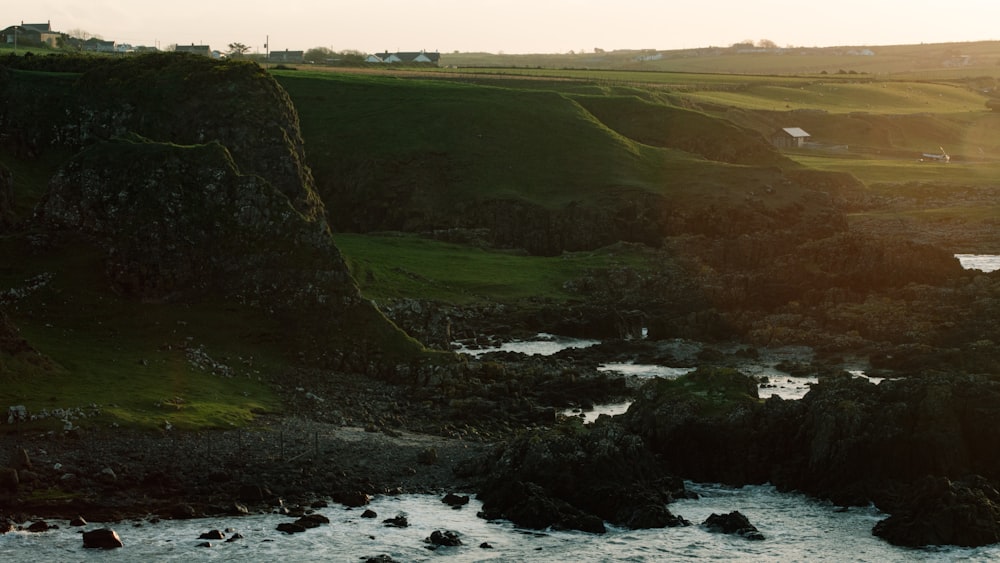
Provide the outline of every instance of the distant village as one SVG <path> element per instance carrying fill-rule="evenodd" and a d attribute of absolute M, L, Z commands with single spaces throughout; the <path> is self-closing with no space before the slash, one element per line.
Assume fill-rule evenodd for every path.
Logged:
<path fill-rule="evenodd" d="M 0 31 L 0 44 L 16 47 L 44 47 L 96 53 L 117 54 L 156 52 L 160 51 L 159 47 L 147 46 L 138 46 L 92 37 L 84 39 L 54 30 L 50 21 L 45 23 L 22 23 L 8 26 Z M 368 54 L 363 57 L 363 62 L 378 64 L 425 64 L 438 65 L 441 55 L 437 52 L 420 51 L 391 53 L 387 52 Z M 284 49 L 286 50 L 267 51 L 263 56 L 268 62 L 279 63 L 306 63 L 306 51 Z M 228 51 L 213 50 L 209 45 L 198 45 L 193 43 L 188 45 L 176 44 L 167 49 L 177 52 L 185 52 L 215 58 L 226 58 L 232 54 Z"/>

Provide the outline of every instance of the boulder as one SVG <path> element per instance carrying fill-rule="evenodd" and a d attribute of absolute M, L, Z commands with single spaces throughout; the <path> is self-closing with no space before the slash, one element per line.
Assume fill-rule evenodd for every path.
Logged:
<path fill-rule="evenodd" d="M 289 522 L 285 522 L 278 524 L 276 529 L 287 534 L 292 534 L 305 532 L 306 528 L 298 524 Z"/>
<path fill-rule="evenodd" d="M 370 502 L 371 498 L 369 494 L 359 491 L 337 491 L 332 496 L 333 501 L 348 507 L 360 507 L 366 505 Z"/>
<path fill-rule="evenodd" d="M 452 493 L 448 493 L 442 498 L 442 502 L 450 506 L 455 507 L 460 507 L 465 505 L 469 503 L 470 497 L 467 495 L 459 495 Z"/>
<path fill-rule="evenodd" d="M 117 532 L 108 528 L 103 528 L 82 533 L 83 541 L 83 546 L 86 548 L 111 549 L 123 547 L 123 543 Z"/>
<path fill-rule="evenodd" d="M 463 545 L 458 533 L 451 531 L 447 531 L 435 530 L 425 541 L 435 547 L 447 546 L 446 547 Z"/>
<path fill-rule="evenodd" d="M 738 535 L 750 540 L 763 540 L 764 536 L 756 527 L 751 524 L 747 517 L 738 511 L 734 511 L 727 514 L 712 514 L 701 524 L 709 531 L 726 534 L 733 534 Z"/>
<path fill-rule="evenodd" d="M 320 514 L 306 514 L 295 521 L 295 524 L 302 526 L 304 528 L 315 528 L 330 522 L 328 518 Z"/>
<path fill-rule="evenodd" d="M 213 530 L 201 534 L 198 539 L 209 540 L 221 540 L 225 539 L 225 535 L 222 531 L 218 530 Z"/>
<path fill-rule="evenodd" d="M 387 527 L 397 527 L 404 528 L 409 526 L 409 523 L 407 517 L 403 515 L 397 515 L 397 516 L 383 520 L 383 524 Z"/>
<path fill-rule="evenodd" d="M 47 531 L 52 527 L 48 523 L 42 520 L 39 520 L 32 523 L 27 529 L 30 532 L 37 533 Z"/>

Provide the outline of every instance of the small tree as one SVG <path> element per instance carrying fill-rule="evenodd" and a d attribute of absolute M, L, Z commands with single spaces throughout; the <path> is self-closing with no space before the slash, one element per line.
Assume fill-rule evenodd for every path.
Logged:
<path fill-rule="evenodd" d="M 240 58 L 244 56 L 250 49 L 250 47 L 244 44 L 237 42 L 233 42 L 228 45 L 228 56 L 235 58 Z"/>
<path fill-rule="evenodd" d="M 324 47 L 315 47 L 305 51 L 303 58 L 305 61 L 316 64 L 317 63 L 326 63 L 330 62 L 335 58 L 335 54 L 331 49 Z"/>

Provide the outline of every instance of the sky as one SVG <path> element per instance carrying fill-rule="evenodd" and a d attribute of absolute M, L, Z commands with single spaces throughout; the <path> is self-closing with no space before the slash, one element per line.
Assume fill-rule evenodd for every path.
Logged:
<path fill-rule="evenodd" d="M 467 0 L 287 0 L 260 2 L 241 0 L 38 0 L 16 2 L 12 0 L 2 9 L 0 27 L 21 23 L 51 22 L 54 31 L 80 31 L 116 42 L 165 48 L 173 44 L 205 44 L 224 52 L 230 43 L 243 43 L 253 52 L 264 52 L 268 39 L 272 50 L 304 50 L 315 47 L 366 52 L 411 51 L 518 53 L 563 53 L 595 50 L 642 49 L 666 50 L 729 45 L 747 40 L 769 40 L 780 46 L 860 46 L 1000 40 L 1000 0 Z"/>

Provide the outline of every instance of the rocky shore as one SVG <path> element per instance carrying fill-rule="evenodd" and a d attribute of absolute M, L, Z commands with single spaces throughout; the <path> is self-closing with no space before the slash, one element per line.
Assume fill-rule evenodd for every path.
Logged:
<path fill-rule="evenodd" d="M 343 426 L 295 418 L 266 417 L 251 427 L 228 431 L 187 432 L 175 430 L 154 433 L 128 430 L 75 431 L 69 434 L 6 436 L 0 465 L 17 474 L 13 487 L 7 475 L 2 517 L 20 523 L 34 518 L 71 519 L 80 516 L 91 522 L 111 522 L 142 517 L 181 518 L 287 510 L 328 499 L 350 506 L 363 506 L 374 495 L 472 490 L 473 482 L 455 469 L 482 455 L 489 446 L 483 442 L 427 435 L 408 431 Z"/>

